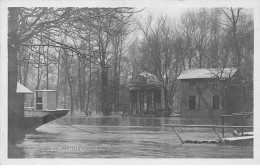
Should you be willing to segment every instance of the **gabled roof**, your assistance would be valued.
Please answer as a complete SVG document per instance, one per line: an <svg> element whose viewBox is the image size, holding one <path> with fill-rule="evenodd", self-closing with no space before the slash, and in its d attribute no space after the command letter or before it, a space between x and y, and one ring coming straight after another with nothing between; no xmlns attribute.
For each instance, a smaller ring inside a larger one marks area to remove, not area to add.
<svg viewBox="0 0 260 168"><path fill-rule="evenodd" d="M56 90L34 90L34 92L56 92Z"/></svg>
<svg viewBox="0 0 260 168"><path fill-rule="evenodd" d="M229 78L233 76L237 70L236 68L211 68L207 69L206 68L202 69L188 69L183 71L177 79L202 79L213 78L217 78L224 79Z"/></svg>
<svg viewBox="0 0 260 168"><path fill-rule="evenodd" d="M16 93L23 93L32 94L34 93L20 83L18 82L17 81L17 86Z"/></svg>
<svg viewBox="0 0 260 168"><path fill-rule="evenodd" d="M141 76L145 78L146 80L146 84L149 85L161 85L162 84L156 76L150 73L146 72L141 72L143 73L138 74L138 76Z"/></svg>
<svg viewBox="0 0 260 168"><path fill-rule="evenodd" d="M148 87L155 86L153 87L161 86L162 84L156 76L150 73L146 72L143 72L137 75L136 76L133 81L132 83L131 81L130 87Z"/></svg>

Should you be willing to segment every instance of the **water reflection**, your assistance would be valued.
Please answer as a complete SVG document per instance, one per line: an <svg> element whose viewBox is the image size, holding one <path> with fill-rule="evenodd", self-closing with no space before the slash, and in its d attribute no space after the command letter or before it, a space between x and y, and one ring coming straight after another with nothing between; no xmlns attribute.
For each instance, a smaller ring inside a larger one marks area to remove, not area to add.
<svg viewBox="0 0 260 168"><path fill-rule="evenodd" d="M170 128L163 127L164 124L220 124L219 120L200 119L196 120L192 120L177 118L143 117L126 117L115 116L111 117L70 117L59 119L38 128L36 133L27 134L23 141L16 143L16 148L24 154L17 155L28 158L253 158L253 145L240 146L228 145L206 144L180 144L179 140ZM185 139L216 139L216 135L209 129L180 129L179 130ZM65 123L68 123L78 128L95 133L91 134L75 129ZM18 157L15 153L11 157Z"/></svg>

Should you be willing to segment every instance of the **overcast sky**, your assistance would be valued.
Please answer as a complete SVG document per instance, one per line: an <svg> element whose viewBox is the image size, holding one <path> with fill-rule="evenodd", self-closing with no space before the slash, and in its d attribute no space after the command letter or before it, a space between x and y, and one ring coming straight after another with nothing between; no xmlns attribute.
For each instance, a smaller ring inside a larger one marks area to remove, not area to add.
<svg viewBox="0 0 260 168"><path fill-rule="evenodd" d="M181 15L190 10L190 11L194 10L195 11L202 8L189 8L185 7L181 8L165 7L157 7L159 8L153 7L148 7L150 8L145 8L140 14L141 16L145 18L149 13L153 14L156 18L156 16L166 15L172 18L179 18ZM246 12L248 14L253 15L253 9L251 8L245 8L244 7L243 12ZM138 8L138 10L144 9L143 8Z"/></svg>
<svg viewBox="0 0 260 168"><path fill-rule="evenodd" d="M152 13L154 16L167 15L170 17L171 17L175 18L180 16L188 10L190 9L188 8L177 8L167 7L169 8L165 7L161 7L163 8L145 8L142 15L145 16L149 14L150 13Z"/></svg>

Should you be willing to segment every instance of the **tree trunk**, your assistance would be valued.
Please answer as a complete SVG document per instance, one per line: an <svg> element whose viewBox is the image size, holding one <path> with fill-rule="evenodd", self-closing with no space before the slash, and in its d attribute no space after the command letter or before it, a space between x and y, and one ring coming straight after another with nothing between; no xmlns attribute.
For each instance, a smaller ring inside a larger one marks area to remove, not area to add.
<svg viewBox="0 0 260 168"><path fill-rule="evenodd" d="M29 68L29 66L30 62L29 64L30 56L28 53L28 61L26 61L26 64L24 68L23 81L23 85L26 86L27 86L27 79Z"/></svg>
<svg viewBox="0 0 260 168"><path fill-rule="evenodd" d="M95 88L96 92L96 101L97 99L96 104L96 111L98 114L101 110L101 76L100 69L98 69L96 75L97 76L96 89Z"/></svg>
<svg viewBox="0 0 260 168"><path fill-rule="evenodd" d="M90 99L91 86L92 76L92 63L93 62L89 61L89 80L87 94L87 103L85 108L85 112L87 116L88 114L89 105ZM90 35L89 33L88 40L88 48L90 54L91 52L91 46ZM84 81L84 107L85 105L85 86L86 88L85 79ZM86 67L87 66L84 66L84 71Z"/></svg>
<svg viewBox="0 0 260 168"><path fill-rule="evenodd" d="M57 78L56 93L56 109L59 103L59 90L60 76L60 51L59 49L58 56L58 61L57 74Z"/></svg>
<svg viewBox="0 0 260 168"><path fill-rule="evenodd" d="M69 83L70 93L70 99L71 101L70 102L71 116L74 116L74 107L73 103L74 103L73 95L73 91L71 79L69 75L69 73L67 77Z"/></svg>
<svg viewBox="0 0 260 168"><path fill-rule="evenodd" d="M118 45L116 41L114 52L115 57L114 66L114 79L113 84L114 82L113 91L113 101L114 107L113 109L116 113L118 109L117 98L118 98L117 95L118 90L117 90L118 88L117 87L118 71Z"/></svg>
<svg viewBox="0 0 260 168"><path fill-rule="evenodd" d="M199 68L202 68L202 54L200 50L199 51Z"/></svg>
<svg viewBox="0 0 260 168"><path fill-rule="evenodd" d="M70 67L67 65L69 64L68 61L68 55L64 49L65 53L65 67L66 77L69 84L70 94L70 104L71 116L74 116L74 104L73 106L74 102L73 93L73 89L72 85L71 76L69 70L70 72Z"/></svg>
<svg viewBox="0 0 260 168"><path fill-rule="evenodd" d="M104 52L100 53L102 54L101 65L101 110L105 116L111 115L110 114L110 112L108 108L108 68L106 67L105 58L105 54Z"/></svg>
<svg viewBox="0 0 260 168"><path fill-rule="evenodd" d="M39 50L39 53L38 64L37 69L37 85L36 90L39 90L40 82L40 46L38 50Z"/></svg>
<svg viewBox="0 0 260 168"><path fill-rule="evenodd" d="M90 99L91 85L92 75L92 71L91 62L90 60L89 73L89 81L87 95L87 101L86 108L86 112L88 112Z"/></svg>
<svg viewBox="0 0 260 168"><path fill-rule="evenodd" d="M120 49L118 61L118 70L117 85L117 111L121 110L120 109L120 79L121 75L120 77L121 69L121 65L120 67L121 63L122 49Z"/></svg>
<svg viewBox="0 0 260 168"><path fill-rule="evenodd" d="M46 81L47 85L46 88L48 91L49 87L49 63L48 59L49 53L49 45L47 48L47 56L45 56L46 58Z"/></svg>
<svg viewBox="0 0 260 168"><path fill-rule="evenodd" d="M17 77L18 73L17 64L17 59L18 45L14 46L8 45L8 141L12 142L13 144L17 139L17 137L20 138L21 128L23 128L24 110L23 108L18 105L21 100L16 92L17 84Z"/></svg>
<svg viewBox="0 0 260 168"><path fill-rule="evenodd" d="M80 108L79 106L80 112L83 108L82 97L82 90L81 86L82 88L82 83L81 70L81 66L79 56L78 58L78 92L79 100L79 104Z"/></svg>
<svg viewBox="0 0 260 168"><path fill-rule="evenodd" d="M164 91L164 100L165 106L164 104L165 108L165 115L168 113L169 109L168 103L168 99L169 95L168 97L168 91L167 87L169 82L168 81L168 75L166 70L165 74L166 78L165 77Z"/></svg>
<svg viewBox="0 0 260 168"><path fill-rule="evenodd" d="M87 74L86 69L86 64L83 64L83 68L82 69L84 70L82 76L82 80L83 78L82 83L82 111L84 111L86 103L86 93L87 87L86 89L87 85L86 87L87 84L86 79L86 72Z"/></svg>
<svg viewBox="0 0 260 168"><path fill-rule="evenodd" d="M16 139L17 133L19 133L18 129L23 127L23 125L24 109L17 106L17 102L19 102L18 95L16 92L17 86L17 77L18 73L17 64L17 57L19 46L17 43L17 29L15 29L18 19L19 9L17 8L8 8L9 13L8 28L9 35L8 42L8 142L14 143Z"/></svg>
<svg viewBox="0 0 260 168"><path fill-rule="evenodd" d="M18 52L18 55L20 63L18 65L18 81L19 79L20 83L23 83L22 72L22 64L21 66L22 62L22 58L21 54L22 56L20 49Z"/></svg>

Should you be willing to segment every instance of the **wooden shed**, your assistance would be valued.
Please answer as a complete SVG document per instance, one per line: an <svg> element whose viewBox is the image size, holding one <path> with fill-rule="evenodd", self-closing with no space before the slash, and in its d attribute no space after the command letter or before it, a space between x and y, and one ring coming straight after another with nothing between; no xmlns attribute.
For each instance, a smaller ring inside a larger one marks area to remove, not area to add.
<svg viewBox="0 0 260 168"><path fill-rule="evenodd" d="M182 72L178 78L177 100L180 101L180 115L183 117L208 117L210 118L219 117L222 115L235 113L243 111L243 88L235 83L239 77L238 71L236 68L232 68L216 69L212 68L210 69L188 69Z"/></svg>
<svg viewBox="0 0 260 168"><path fill-rule="evenodd" d="M164 110L164 105L163 86L161 82L160 82L156 76L152 74L147 72L144 72L139 74L135 77L130 85L130 113L131 115L144 116L163 116Z"/></svg>
<svg viewBox="0 0 260 168"><path fill-rule="evenodd" d="M18 82L17 81L17 86L15 98L15 101L10 101L8 102L12 104L8 104L11 105L9 106L15 109L20 109L14 113L11 116L9 112L8 115L8 122L9 128L13 128L13 127L17 128L21 128L23 126L24 112L24 108L25 94L32 94L34 93L20 83ZM16 132L10 132L11 137L12 136L15 136Z"/></svg>
<svg viewBox="0 0 260 168"><path fill-rule="evenodd" d="M55 110L57 106L56 105L56 90L35 90L34 93L34 97L35 109L38 110Z"/></svg>
<svg viewBox="0 0 260 168"><path fill-rule="evenodd" d="M15 106L19 106L19 109L24 109L25 98L25 94L33 94L33 92L21 84L22 83L17 82L17 90L16 88L17 97L18 101L17 99ZM23 114L20 115L23 117Z"/></svg>

